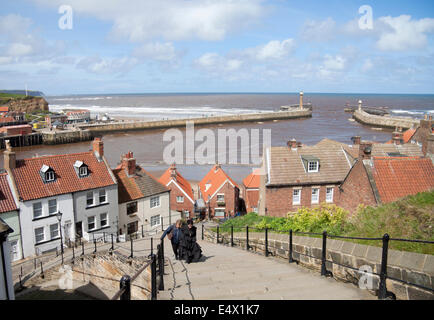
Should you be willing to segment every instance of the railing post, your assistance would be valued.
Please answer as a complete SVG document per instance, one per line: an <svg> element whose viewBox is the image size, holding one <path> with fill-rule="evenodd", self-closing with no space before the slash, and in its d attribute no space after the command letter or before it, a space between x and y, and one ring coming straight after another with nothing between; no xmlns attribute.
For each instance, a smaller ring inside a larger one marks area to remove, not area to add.
<svg viewBox="0 0 434 320"><path fill-rule="evenodd" d="M112 233L111 236L111 251L114 251L114 238Z"/></svg>
<svg viewBox="0 0 434 320"><path fill-rule="evenodd" d="M141 226L142 238L144 238L144 226L143 225Z"/></svg>
<svg viewBox="0 0 434 320"><path fill-rule="evenodd" d="M73 255L72 258L71 263L74 264L75 256L75 250L73 245L72 247L72 251Z"/></svg>
<svg viewBox="0 0 434 320"><path fill-rule="evenodd" d="M231 247L235 246L234 245L233 230L233 225L231 225Z"/></svg>
<svg viewBox="0 0 434 320"><path fill-rule="evenodd" d="M158 291L159 290L164 290L164 278L163 280L164 274L164 266L163 268L164 263L161 248L162 248L161 245L157 245L157 249L158 265L159 283Z"/></svg>
<svg viewBox="0 0 434 320"><path fill-rule="evenodd" d="M42 261L40 261L41 273L41 278L45 279L44 278L44 274Z"/></svg>
<svg viewBox="0 0 434 320"><path fill-rule="evenodd" d="M151 239L151 256L153 253L153 238L151 237L150 241Z"/></svg>
<svg viewBox="0 0 434 320"><path fill-rule="evenodd" d="M94 252L92 253L96 253L97 251L97 246L95 238L94 241Z"/></svg>
<svg viewBox="0 0 434 320"><path fill-rule="evenodd" d="M327 250L326 246L327 240L327 232L325 231L323 231L322 243L322 247L321 268L321 276L330 276L331 274L331 272L326 270L326 256Z"/></svg>
<svg viewBox="0 0 434 320"><path fill-rule="evenodd" d="M293 231L292 228L289 232L289 263L291 263L296 262L293 259Z"/></svg>
<svg viewBox="0 0 434 320"><path fill-rule="evenodd" d="M383 235L382 258L381 264L380 279L379 288L378 299L385 299L389 296L388 295L386 284L387 274L387 266L388 250L389 236L387 233Z"/></svg>
<svg viewBox="0 0 434 320"><path fill-rule="evenodd" d="M82 254L81 255L83 256L85 251L84 248L84 242L81 242L82 250Z"/></svg>
<svg viewBox="0 0 434 320"><path fill-rule="evenodd" d="M249 248L249 228L250 227L246 226L246 250L249 250L250 246Z"/></svg>
<svg viewBox="0 0 434 320"><path fill-rule="evenodd" d="M120 299L121 300L131 300L131 280L130 276L126 275L125 275L121 278L120 283L120 289L125 289L123 293L121 294Z"/></svg>
<svg viewBox="0 0 434 320"><path fill-rule="evenodd" d="M103 232L103 242L106 243L106 239L105 232Z"/></svg>
<svg viewBox="0 0 434 320"><path fill-rule="evenodd" d="M157 300L157 295L156 278L156 256L153 254L151 254L151 294L151 300Z"/></svg>
<svg viewBox="0 0 434 320"><path fill-rule="evenodd" d="M265 228L265 255L267 258L269 254L268 251L268 228Z"/></svg>
<svg viewBox="0 0 434 320"><path fill-rule="evenodd" d="M201 239L204 240L204 225L203 222L201 227L202 231L202 235Z"/></svg>
<svg viewBox="0 0 434 320"><path fill-rule="evenodd" d="M219 242L219 226L217 226L217 245Z"/></svg>
<svg viewBox="0 0 434 320"><path fill-rule="evenodd" d="M161 231L164 231L164 221L162 216L161 219Z"/></svg>
<svg viewBox="0 0 434 320"><path fill-rule="evenodd" d="M133 258L133 240L134 239L130 238L131 248L131 253L130 258Z"/></svg>

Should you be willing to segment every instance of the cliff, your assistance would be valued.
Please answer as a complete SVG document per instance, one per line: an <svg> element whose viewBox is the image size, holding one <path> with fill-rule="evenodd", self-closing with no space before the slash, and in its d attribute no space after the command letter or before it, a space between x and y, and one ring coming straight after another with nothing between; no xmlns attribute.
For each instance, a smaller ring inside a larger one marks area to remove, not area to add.
<svg viewBox="0 0 434 320"><path fill-rule="evenodd" d="M34 97L28 96L30 97L18 98L12 98L7 101L5 101L4 105L9 107L10 112L11 111L18 111L23 112L30 113L34 111L47 111L49 110L48 103L44 98L40 97Z"/></svg>

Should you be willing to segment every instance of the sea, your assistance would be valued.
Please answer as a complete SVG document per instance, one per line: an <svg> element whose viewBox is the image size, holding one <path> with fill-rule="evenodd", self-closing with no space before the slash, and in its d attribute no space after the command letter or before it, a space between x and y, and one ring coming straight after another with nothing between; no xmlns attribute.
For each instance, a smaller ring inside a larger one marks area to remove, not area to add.
<svg viewBox="0 0 434 320"><path fill-rule="evenodd" d="M93 118L107 116L114 119L131 120L150 120L173 119L277 111L282 106L299 104L299 93L156 93L154 94L110 94L47 96L50 111L57 112L66 109L89 109ZM327 138L350 144L353 136L360 136L365 140L384 142L390 140L392 130L368 127L351 120L351 114L344 111L347 106L357 106L359 100L362 100L363 106L383 108L389 112L391 116L401 116L422 119L425 114L432 115L434 111L434 95L390 94L346 94L324 93L304 93L304 103L311 103L313 108L313 118L280 121L216 125L208 126L217 135L219 129L255 129L271 129L271 145L276 146L285 146L288 141L294 138L303 144L311 145ZM103 138L105 155L111 167L115 167L119 162L122 154L132 151L138 163L157 177L169 166L164 161L163 153L169 142L162 141L166 130L150 130L146 131L106 134ZM63 145L25 147L16 149L18 159L44 155L82 152L90 149L90 141ZM177 166L183 176L192 181L200 181L211 167L211 163L206 165L178 163ZM222 163L222 168L239 184L258 165L252 164L246 165ZM227 154L235 152L239 153L240 145L234 150L227 149ZM185 137L185 130L181 130Z"/></svg>

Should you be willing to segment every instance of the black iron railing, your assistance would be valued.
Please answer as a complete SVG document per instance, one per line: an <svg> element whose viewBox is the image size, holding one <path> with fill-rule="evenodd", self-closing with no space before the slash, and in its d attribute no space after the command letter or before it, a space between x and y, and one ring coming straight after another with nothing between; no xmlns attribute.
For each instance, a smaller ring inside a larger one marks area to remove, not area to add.
<svg viewBox="0 0 434 320"><path fill-rule="evenodd" d="M380 273L373 272L370 274L378 276L380 280L378 290L378 299L396 298L392 292L387 291L386 279L397 281L409 285L434 293L433 288L430 288L414 283L395 278L387 274L389 242L394 241L411 242L427 244L434 244L434 241L422 240L391 238L388 234L384 234L382 238L374 238L352 237L334 235L330 235L325 230L323 233L305 232L301 232L290 230L283 232L279 229L278 233L288 233L289 237L288 242L288 263L299 263L294 257L294 253L315 259L321 260L321 276L333 276L332 272L327 269L327 263L339 265L339 266L359 271L357 268L350 266L338 263L334 261L327 260L327 239L337 238L335 239L374 241L382 241L382 249ZM321 254L321 258L315 257L305 253L294 251L293 239L293 235L298 235L322 238ZM264 235L265 239L264 244L264 254L267 258L270 254L268 236L269 231L276 231L271 228L262 229L246 226L241 228L237 226L237 229L245 229L246 239L246 250L250 250L252 248L249 243L249 230L257 230L264 231ZM215 227L210 227L208 228L216 230L216 242L220 243L221 230L219 226ZM230 226L230 245L234 247L234 227ZM205 227L202 224L202 241L204 238L204 231ZM240 241L240 248L241 246L241 239Z"/></svg>

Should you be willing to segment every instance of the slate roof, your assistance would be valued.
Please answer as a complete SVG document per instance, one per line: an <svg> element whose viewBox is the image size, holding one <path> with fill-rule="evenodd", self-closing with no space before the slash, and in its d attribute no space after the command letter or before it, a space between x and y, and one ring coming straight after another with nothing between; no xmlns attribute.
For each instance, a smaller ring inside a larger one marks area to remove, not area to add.
<svg viewBox="0 0 434 320"><path fill-rule="evenodd" d="M159 194L165 192L169 192L170 190L162 184L154 177L149 173L143 169L139 166L136 166L136 171L134 175L128 176L125 168L118 166L113 172L118 182L118 202L123 203Z"/></svg>
<svg viewBox="0 0 434 320"><path fill-rule="evenodd" d="M366 165L368 170L372 170L372 175L382 203L386 203L391 202L403 197L421 192L428 191L434 188L434 166L431 160L427 158L405 157L387 157L381 158L373 158L370 164Z"/></svg>
<svg viewBox="0 0 434 320"><path fill-rule="evenodd" d="M16 161L16 167L12 170L19 194L20 198L25 201L53 196L68 193L100 188L116 184L111 174L109 169L104 161L99 161L92 151L80 153L48 156L44 156ZM46 183L45 184L40 174L40 170L44 165L48 166L54 170L56 177L55 181ZM89 175L85 177L79 177L74 168L74 164L77 160L82 162L88 166Z"/></svg>
<svg viewBox="0 0 434 320"><path fill-rule="evenodd" d="M206 201L208 201L208 196L212 196L225 182L227 179L231 182L234 187L238 188L238 186L226 173L221 167L217 167L215 164L213 167L205 176L199 183L199 188L203 198ZM206 189L206 184L210 184L210 188Z"/></svg>
<svg viewBox="0 0 434 320"><path fill-rule="evenodd" d="M393 144L383 143L373 143L372 148L371 157L385 157L389 156L389 153L399 153L406 156L411 157L423 157L422 148L416 144L409 143L397 145Z"/></svg>
<svg viewBox="0 0 434 320"><path fill-rule="evenodd" d="M353 163L352 159L344 149L341 144L331 140L327 141L323 141L313 146L304 146L295 150L285 147L272 147L268 149L266 157L267 161L267 170L269 174L267 186L312 184L335 183L343 181L348 173ZM308 173L304 166L302 156L312 156L318 158L320 161L319 171L315 173Z"/></svg>
<svg viewBox="0 0 434 320"><path fill-rule="evenodd" d="M194 197L191 185L190 184L179 172L175 167L176 175L176 182L189 197L194 201ZM173 179L171 175L171 171L172 169L170 166L163 174L159 179L159 182L166 186Z"/></svg>
<svg viewBox="0 0 434 320"><path fill-rule="evenodd" d="M8 181L8 175L7 173L3 173L1 174L0 175L0 213L4 213L12 211L18 210L17 206L12 194Z"/></svg>

